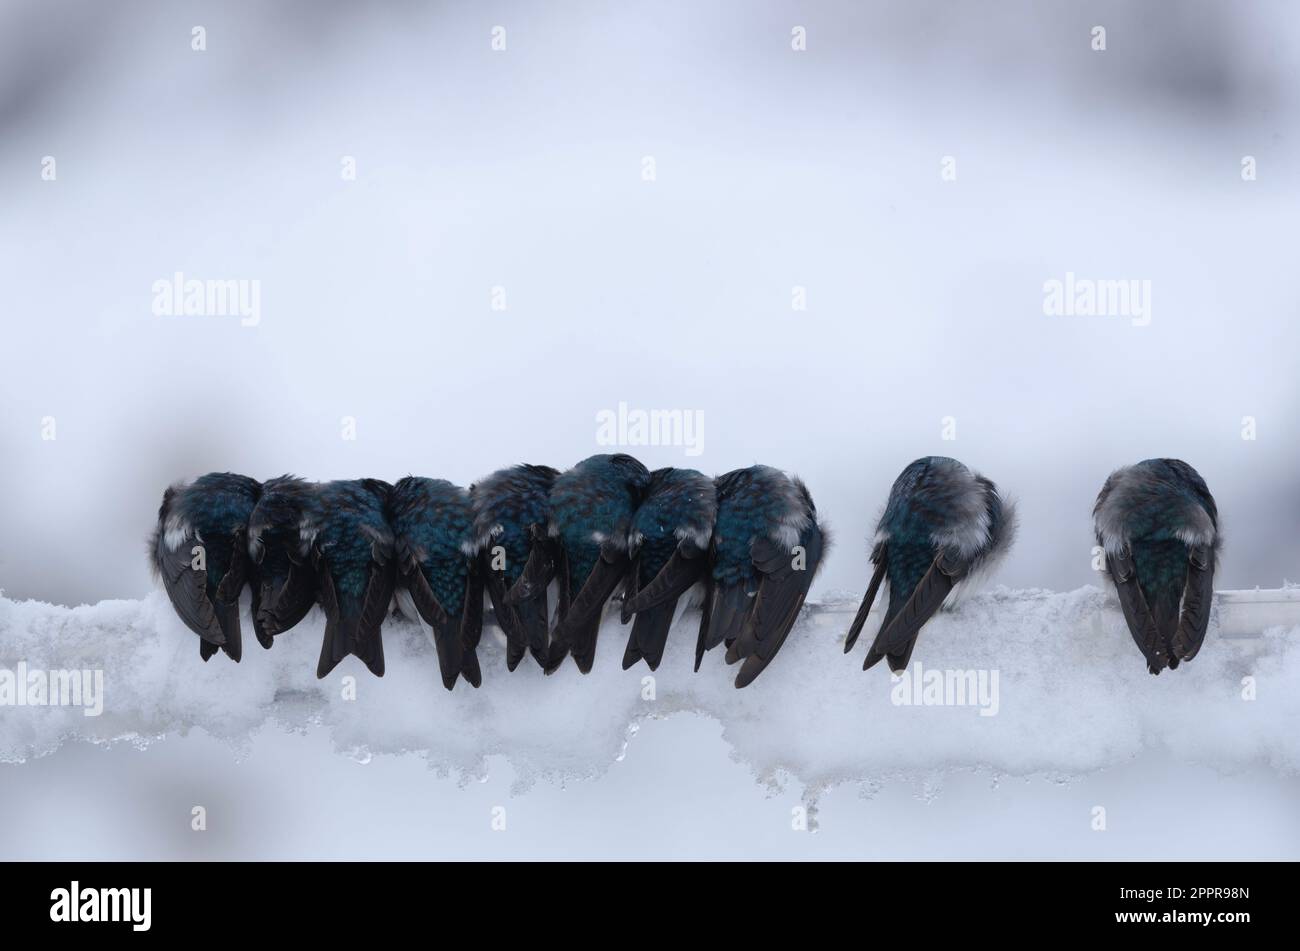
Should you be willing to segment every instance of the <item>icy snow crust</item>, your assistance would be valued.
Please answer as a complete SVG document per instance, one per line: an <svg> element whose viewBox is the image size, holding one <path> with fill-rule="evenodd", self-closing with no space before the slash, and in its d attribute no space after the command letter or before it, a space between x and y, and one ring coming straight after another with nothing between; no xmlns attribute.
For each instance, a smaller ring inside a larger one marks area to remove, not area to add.
<svg viewBox="0 0 1300 951"><path fill-rule="evenodd" d="M365 758L374 753L418 752L436 769L470 779L485 775L487 756L506 756L525 787L535 780L597 777L618 759L644 719L686 711L717 719L735 756L765 781L792 776L810 789L973 768L1004 775L1068 778L1159 750L1189 762L1233 770L1261 764L1290 775L1300 768L1300 628L1267 630L1260 638L1220 639L1213 625L1201 654L1186 667L1152 678L1132 643L1113 600L1093 586L1066 593L999 589L972 598L926 625L914 657L927 669L996 669L999 679L998 715L981 717L976 706L895 705L895 686L883 665L863 673L861 662L875 618L851 656L841 652L854 605L846 603L806 611L775 663L749 688L737 691L719 650L707 655L700 674L691 673L697 613L678 619L650 694L645 666L620 670L627 629L607 617L593 673L583 678L570 662L549 678L527 660L511 675L494 628L486 628L482 646L483 688L442 689L433 650L419 628L394 617L384 628L387 675L376 680L351 656L324 682L314 676L323 623L317 611L264 652L248 626L243 663L235 665L222 654L203 664L195 636L183 627L163 595L70 608L0 598L0 666L13 671L21 660L31 669L103 668L104 712L91 718L75 707L0 707L0 761L17 762L56 751L67 740L144 745L196 727L238 745L263 724L325 725L341 752ZM1242 698L1246 677L1255 678L1256 700ZM346 677L355 679L355 701L343 698Z"/></svg>

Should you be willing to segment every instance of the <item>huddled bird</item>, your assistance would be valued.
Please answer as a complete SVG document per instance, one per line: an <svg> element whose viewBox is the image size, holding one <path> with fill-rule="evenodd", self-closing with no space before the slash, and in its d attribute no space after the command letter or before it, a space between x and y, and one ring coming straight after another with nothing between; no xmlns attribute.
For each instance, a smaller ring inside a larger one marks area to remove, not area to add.
<svg viewBox="0 0 1300 951"><path fill-rule="evenodd" d="M633 518L651 478L648 470L637 459L625 454L604 454L589 457L555 478L549 497L551 521L548 532L559 544L559 563L532 559L511 592L511 599L517 604L538 596L555 576L569 601L552 631L545 670L553 673L570 652L582 674L591 672L598 634L606 602L626 576L630 565L628 544Z"/></svg>
<svg viewBox="0 0 1300 951"><path fill-rule="evenodd" d="M846 638L845 653L853 648L882 583L888 583L889 600L882 624L865 658L864 671L885 657L892 671L906 669L921 629L960 583L969 583L992 568L1013 543L1016 525L1015 506L1000 494L995 484L951 457L924 457L908 465L895 481L876 530L871 557L874 570L868 589Z"/></svg>
<svg viewBox="0 0 1300 951"><path fill-rule="evenodd" d="M1202 477L1187 463L1174 459L1149 459L1113 472L1104 483L1093 510L1097 543L1104 549L1106 569L1115 586L1127 625L1153 676L1193 658L1201 648L1208 626L1213 596L1213 578L1220 541L1216 503Z"/></svg>
<svg viewBox="0 0 1300 951"><path fill-rule="evenodd" d="M390 494L388 509L396 553L400 595L411 599L420 618L430 627L444 686L451 691L460 676L477 689L481 683L481 671L476 652L482 631L483 587L473 529L474 516L468 491L445 480L408 476L398 481Z"/></svg>
<svg viewBox="0 0 1300 951"><path fill-rule="evenodd" d="M662 468L652 472L645 496L634 514L628 548L631 559L626 596L621 613L624 625L635 616L623 660L624 670L643 659L653 672L659 666L680 597L697 585L701 585L709 568L708 553L717 514L717 494L713 479L693 469Z"/></svg>
<svg viewBox="0 0 1300 951"><path fill-rule="evenodd" d="M508 602L507 595L522 575L531 557L536 562L535 574L551 571L559 556L558 542L547 533L550 520L550 493L559 471L546 466L524 464L497 471L470 486L470 498L473 511L473 532L485 585L498 623L507 638L507 668L513 671L527 651L544 668L549 642L549 605L545 586L517 604ZM561 589L561 611L567 604L567 590Z"/></svg>
<svg viewBox="0 0 1300 951"><path fill-rule="evenodd" d="M149 545L149 560L179 616L198 637L203 661L221 649L237 662L241 658L240 598L249 585L254 633L265 648L319 604L327 621L316 675L323 678L351 653L379 677L385 672L381 628L394 597L411 605L431 630L443 683L450 690L461 677L477 688L482 681L478 653L486 594L507 641L507 665L512 671L528 652L551 674L570 653L582 674L592 669L600 625L611 597L623 585L621 621L632 625L623 659L624 670L642 660L657 670L681 600L694 590L703 593L694 669L709 649L725 642L727 664L740 664L734 684L746 687L769 665L792 630L831 540L804 483L776 469L759 464L712 478L688 468L650 470L622 453L591 456L563 473L542 465L520 465L498 471L465 489L444 480L409 476L392 485L375 478L314 483L287 474L264 482L233 473L211 473L166 489ZM1220 538L1216 503L1200 474L1179 459L1151 459L1115 471L1105 482L1094 507L1095 532L1130 631L1152 674L1194 658L1208 629ZM883 585L889 601L862 668L886 659L894 672L907 668L921 629L934 614L994 567L1015 540L1016 509L992 481L952 458L929 456L909 464L894 482L871 544L872 577L844 644L852 651ZM547 588L558 586L553 628Z"/></svg>
<svg viewBox="0 0 1300 951"><path fill-rule="evenodd" d="M174 485L165 491L150 545L151 564L182 621L200 638L200 656L205 662L220 649L237 663L242 655L242 643L239 600L245 584L255 579L256 569L250 562L247 550L248 521L262 490L258 480L229 472L207 474L186 485Z"/></svg>
<svg viewBox="0 0 1300 951"><path fill-rule="evenodd" d="M725 641L727 663L743 662L734 683L739 688L750 684L772 660L790 633L829 543L828 531L819 522L812 497L802 482L768 466L758 465L724 474L715 479L717 510L711 548L711 563L697 642L695 667L698 671L704 652Z"/></svg>
<svg viewBox="0 0 1300 951"><path fill-rule="evenodd" d="M316 602L317 578L308 530L320 520L316 485L288 474L266 481L262 486L261 495L248 520L248 551L259 575L254 590L253 614L256 634L263 647L270 648L275 637L289 630L304 618Z"/></svg>
<svg viewBox="0 0 1300 951"><path fill-rule="evenodd" d="M349 653L354 654L378 677L385 673L381 627L394 596L396 567L393 533L385 514L392 486L376 478L326 482L317 488L319 507L314 521L303 529L312 551L318 576L318 599L327 619L317 674L322 679Z"/></svg>

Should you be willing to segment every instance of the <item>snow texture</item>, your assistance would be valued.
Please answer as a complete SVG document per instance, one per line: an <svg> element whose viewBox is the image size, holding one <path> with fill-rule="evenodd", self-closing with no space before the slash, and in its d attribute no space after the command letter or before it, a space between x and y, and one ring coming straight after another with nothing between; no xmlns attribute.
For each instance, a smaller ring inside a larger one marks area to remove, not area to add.
<svg viewBox="0 0 1300 951"><path fill-rule="evenodd" d="M1233 770L1262 765L1284 774L1300 773L1300 628L1267 630L1255 638L1220 638L1213 624L1204 649L1191 664L1152 678L1130 639L1114 601L1096 587L1065 593L995 589L935 618L923 631L913 660L926 668L998 671L998 714L982 716L976 706L895 705L896 683L882 670L861 671L862 648L845 657L841 646L855 605L849 602L809 607L771 668L751 687L737 691L719 650L709 653L698 675L691 671L697 613L679 618L647 700L647 668L619 669L627 629L607 617L593 674L583 678L569 661L551 678L527 662L508 674L496 628L487 628L481 647L484 687L442 689L434 655L419 627L394 617L384 627L387 676L376 680L351 656L324 682L314 676L323 623L318 610L264 652L248 634L244 661L236 666L220 655L204 665L194 636L180 624L163 594L72 608L0 598L0 669L104 669L103 715L88 718L79 707L0 707L0 761L16 762L51 753L70 740L143 745L196 727L238 745L269 721L297 729L323 724L340 751L364 758L376 753L421 752L433 768L469 779L483 776L487 756L502 755L514 765L522 790L539 778L558 780L599 776L620 756L644 719L686 711L718 719L734 755L764 781L789 774L813 788L974 768L1012 775L1077 776L1157 751L1186 762ZM1254 678L1256 699L1243 699L1243 678ZM344 699L345 677L355 678L355 700Z"/></svg>

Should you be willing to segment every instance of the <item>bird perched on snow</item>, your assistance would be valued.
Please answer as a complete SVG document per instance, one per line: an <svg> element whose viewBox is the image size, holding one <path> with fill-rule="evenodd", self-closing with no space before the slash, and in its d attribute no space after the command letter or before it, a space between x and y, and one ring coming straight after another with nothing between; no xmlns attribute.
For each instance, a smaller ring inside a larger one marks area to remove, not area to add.
<svg viewBox="0 0 1300 951"><path fill-rule="evenodd" d="M749 685L773 659L792 628L830 541L825 527L819 524L811 495L802 482L768 466L758 465L724 474L715 480L718 507L713 535L710 570L697 643L695 667L698 671L704 652L722 642L727 643L727 663L745 660L734 681L737 688Z"/></svg>
<svg viewBox="0 0 1300 951"><path fill-rule="evenodd" d="M622 663L625 670L643 658L652 671L658 668L680 596L702 581L708 569L708 552L717 513L717 494L712 478L692 469L664 468L652 471L646 495L634 515L629 545L631 560L626 597L621 611L624 625L636 615Z"/></svg>
<svg viewBox="0 0 1300 951"><path fill-rule="evenodd" d="M1095 536L1105 552L1106 568L1116 588L1125 620L1153 675L1192 659L1201 648L1208 626L1213 594L1213 577L1220 544L1216 503L1202 477L1187 463L1173 459L1150 459L1113 472L1103 486L1094 509Z"/></svg>
<svg viewBox="0 0 1300 951"><path fill-rule="evenodd" d="M249 519L262 488L255 479L232 473L209 473L186 485L176 484L165 491L149 547L153 572L160 578L179 617L200 639L200 657L206 662L219 648L237 663L243 653L238 603L244 586L256 573L248 558L246 543Z"/></svg>
<svg viewBox="0 0 1300 951"><path fill-rule="evenodd" d="M955 587L989 571L1012 545L1016 524L1014 505L999 494L996 484L949 457L924 457L907 466L893 484L885 510L877 526L871 558L875 568L865 596L846 639L845 652L849 652L857 640L882 582L888 583L889 601L881 627L864 661L864 670L886 657L892 671L905 670L922 626L938 611Z"/></svg>
<svg viewBox="0 0 1300 951"><path fill-rule="evenodd" d="M386 517L386 504L393 487L379 479L330 481L317 487L319 506L315 522L304 527L304 535L313 550L318 579L318 599L327 617L317 674L322 679L349 653L357 655L377 677L384 674L381 626L394 595L395 581L394 537Z"/></svg>
<svg viewBox="0 0 1300 951"><path fill-rule="evenodd" d="M274 637L290 629L302 620L316 602L317 577L308 533L319 520L319 503L316 485L290 475L285 475L266 481L248 522L248 548L250 557L257 569L258 580L254 590L254 609L255 631L262 647L270 649Z"/></svg>
<svg viewBox="0 0 1300 951"><path fill-rule="evenodd" d="M527 650L544 668L549 640L548 598L545 586L517 604L508 602L507 593L518 582L531 556L538 562L536 573L541 576L545 565L552 574L559 555L559 544L547 534L550 518L549 496L558 471L549 467L524 464L498 471L471 486L470 497L473 510L473 535L480 554L480 568L498 622L507 638L507 668L513 672ZM567 606L567 590L561 589L561 608Z"/></svg>
<svg viewBox="0 0 1300 951"><path fill-rule="evenodd" d="M651 477L642 463L627 454L605 454L589 457L555 479L549 498L551 513L550 535L558 541L561 555L558 564L546 565L539 559L532 560L510 594L516 604L537 596L555 575L566 592L570 603L552 631L546 666L548 674L555 671L569 652L584 675L591 670L603 609L610 595L625 577L629 567L628 543L633 517Z"/></svg>
<svg viewBox="0 0 1300 951"><path fill-rule="evenodd" d="M476 652L482 630L483 580L478 568L477 549L472 531L473 513L468 491L445 480L408 476L398 481L390 494L388 510L397 559L400 597L410 597L420 618L430 627L444 685L450 691L461 676L476 689L481 683L481 672Z"/></svg>

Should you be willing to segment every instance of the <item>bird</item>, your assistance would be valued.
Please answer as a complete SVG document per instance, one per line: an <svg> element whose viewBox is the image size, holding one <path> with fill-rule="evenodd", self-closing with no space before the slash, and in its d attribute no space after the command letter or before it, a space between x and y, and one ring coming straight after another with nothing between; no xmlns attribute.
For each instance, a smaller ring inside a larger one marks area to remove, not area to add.
<svg viewBox="0 0 1300 951"><path fill-rule="evenodd" d="M863 600L846 637L845 654L853 649L882 583L888 584L889 601L882 624L863 662L864 671L885 657L892 672L906 669L920 631L959 584L974 582L991 570L1013 544L1017 522L1014 504L1004 497L993 482L953 458L932 456L912 461L895 480L874 536L871 560L875 568Z"/></svg>
<svg viewBox="0 0 1300 951"><path fill-rule="evenodd" d="M705 651L726 642L728 664L744 661L734 681L737 688L748 686L771 662L791 631L830 541L827 527L820 523L810 494L803 482L767 465L755 465L716 477L717 512L710 552L710 566L696 647L695 668L698 672Z"/></svg>
<svg viewBox="0 0 1300 951"><path fill-rule="evenodd" d="M696 470L670 467L652 471L646 495L634 515L628 549L631 557L627 596L622 606L621 619L625 625L635 616L623 660L624 670L643 659L653 672L659 666L679 598L702 581L708 569L708 553L717 514L717 495L713 479Z"/></svg>
<svg viewBox="0 0 1300 951"><path fill-rule="evenodd" d="M257 638L264 648L271 648L274 637L289 630L302 620L316 603L318 581L312 555L310 538L303 531L319 521L318 486L291 475L284 475L266 481L248 522L248 553L258 572L258 583L253 588L253 613Z"/></svg>
<svg viewBox="0 0 1300 951"><path fill-rule="evenodd" d="M395 483L388 502L388 515L393 532L399 582L398 597L409 597L419 617L430 627L444 687L451 691L461 676L475 689L481 685L481 670L476 651L482 631L483 580L478 568L477 549L472 532L473 512L468 491L445 480L408 476Z"/></svg>
<svg viewBox="0 0 1300 951"><path fill-rule="evenodd" d="M256 570L248 558L246 543L249 518L262 490L259 481L243 475L226 472L205 474L187 485L179 483L166 489L148 546L152 571L161 581L178 616L200 639L200 656L206 663L219 649L237 663L243 653L238 601L246 583L255 578Z"/></svg>
<svg viewBox="0 0 1300 951"><path fill-rule="evenodd" d="M1128 628L1152 675L1195 658L1202 645L1208 627L1213 595L1213 578L1221 543L1216 503L1204 479L1188 463L1175 459L1150 459L1116 470L1105 480L1093 511L1096 540L1104 551L1105 569L1114 584Z"/></svg>
<svg viewBox="0 0 1300 951"><path fill-rule="evenodd" d="M519 580L532 557L535 576L551 571L559 553L558 543L548 533L550 505L549 494L559 472L549 466L522 464L494 472L470 486L469 494L473 512L473 533L480 560L480 569L498 623L507 638L507 669L514 671L526 652L531 654L540 666L545 666L549 639L549 611L545 586L526 599L512 605L506 595ZM567 606L567 591L562 590L562 607Z"/></svg>
<svg viewBox="0 0 1300 951"><path fill-rule="evenodd" d="M386 505L393 486L378 479L328 481L317 488L319 507L312 522L303 527L304 538L308 541L318 579L317 597L327 619L316 677L324 679L348 653L356 655L375 676L383 676L384 666L381 627L395 592L394 536L386 516Z"/></svg>
<svg viewBox="0 0 1300 951"><path fill-rule="evenodd" d="M551 519L547 532L559 543L559 561L532 572L529 564L510 594L515 604L537 596L555 575L569 600L565 610L552 631L545 670L553 674L570 652L582 674L591 671L604 606L612 593L625 578L629 568L628 541L634 515L651 477L645 466L628 454L593 455L556 477L549 496Z"/></svg>

